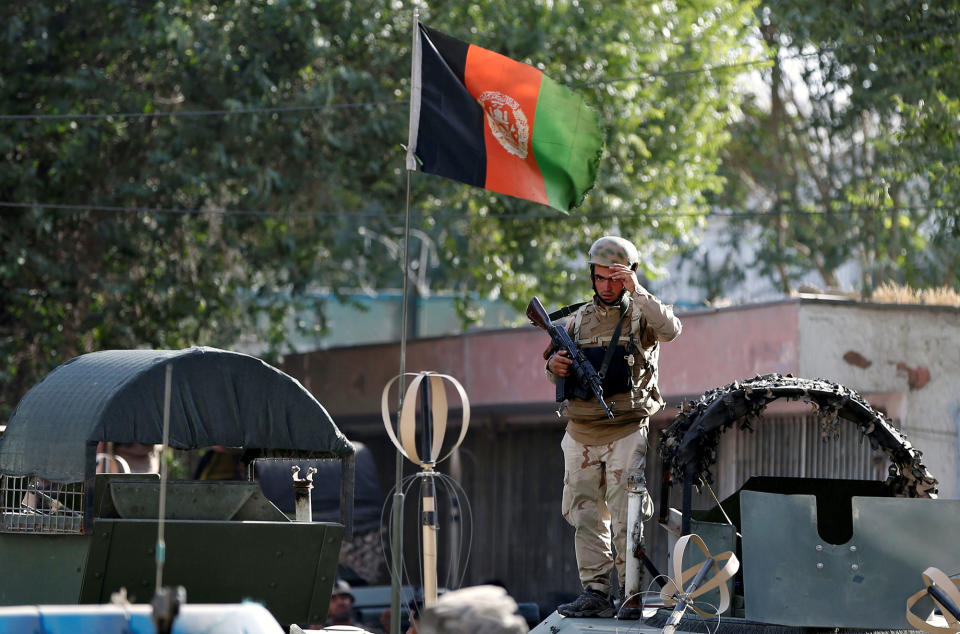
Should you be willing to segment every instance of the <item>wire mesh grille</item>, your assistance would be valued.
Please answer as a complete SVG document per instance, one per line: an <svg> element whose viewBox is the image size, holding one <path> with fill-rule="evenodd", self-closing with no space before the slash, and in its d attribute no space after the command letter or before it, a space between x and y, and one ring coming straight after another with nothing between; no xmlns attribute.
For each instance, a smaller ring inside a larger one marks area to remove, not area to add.
<svg viewBox="0 0 960 634"><path fill-rule="evenodd" d="M82 532L85 495L84 484L80 482L72 483L57 483L31 476L13 476L5 475L0 477L0 532L16 533L65 534L77 534Z"/></svg>

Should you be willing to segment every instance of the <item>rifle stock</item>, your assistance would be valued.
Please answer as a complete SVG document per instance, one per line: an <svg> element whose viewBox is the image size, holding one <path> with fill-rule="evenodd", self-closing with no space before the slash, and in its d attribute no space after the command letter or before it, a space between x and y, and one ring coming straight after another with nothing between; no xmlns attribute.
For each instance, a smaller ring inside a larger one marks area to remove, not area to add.
<svg viewBox="0 0 960 634"><path fill-rule="evenodd" d="M541 329L549 331L549 329L552 324L548 314L537 297L534 297L529 304L527 309L526 314L533 324L541 328Z"/></svg>

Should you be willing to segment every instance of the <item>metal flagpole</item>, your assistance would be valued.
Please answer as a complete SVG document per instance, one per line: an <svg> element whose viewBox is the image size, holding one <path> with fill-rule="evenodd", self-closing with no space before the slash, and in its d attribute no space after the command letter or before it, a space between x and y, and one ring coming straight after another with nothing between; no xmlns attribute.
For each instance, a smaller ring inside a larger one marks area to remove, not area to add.
<svg viewBox="0 0 960 634"><path fill-rule="evenodd" d="M406 158L407 177L406 182L406 198L401 315L400 365L398 393L398 414L402 407L404 391L404 378L406 371L407 315L407 302L409 290L409 254L411 177L410 172L416 169L415 151L419 120L421 77L420 59L419 12L416 6L413 11L410 113L408 142ZM390 630L391 634L400 634L401 619L400 598L401 591L404 495L402 490L403 468L403 456L399 448L396 455L395 472L395 487L391 519L392 534L391 545L391 613Z"/></svg>
<svg viewBox="0 0 960 634"><path fill-rule="evenodd" d="M400 594L401 590L403 527L404 496L402 487L403 471L403 456L398 449L395 460L395 486L391 518L391 634L400 634L401 617L400 610ZM404 240L404 272L401 311L400 376L398 390L398 413L403 406L407 325L407 314L409 235L410 215L410 172L407 171L407 195Z"/></svg>

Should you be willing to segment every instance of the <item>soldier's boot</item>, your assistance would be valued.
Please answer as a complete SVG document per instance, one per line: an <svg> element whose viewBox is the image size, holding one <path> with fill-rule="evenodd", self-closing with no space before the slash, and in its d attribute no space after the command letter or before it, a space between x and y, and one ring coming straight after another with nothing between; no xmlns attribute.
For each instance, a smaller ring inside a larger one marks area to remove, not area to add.
<svg viewBox="0 0 960 634"><path fill-rule="evenodd" d="M613 601L609 594L592 588L587 588L572 602L561 605L557 608L558 613L566 617L589 618L587 617L606 618L614 617L616 610Z"/></svg>

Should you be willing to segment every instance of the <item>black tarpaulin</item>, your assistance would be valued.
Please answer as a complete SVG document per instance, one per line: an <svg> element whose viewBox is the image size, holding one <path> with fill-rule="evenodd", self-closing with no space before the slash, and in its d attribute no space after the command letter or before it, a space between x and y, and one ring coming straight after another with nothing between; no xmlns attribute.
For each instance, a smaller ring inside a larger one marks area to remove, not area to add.
<svg viewBox="0 0 960 634"><path fill-rule="evenodd" d="M73 359L56 368L29 391L16 408L0 441L0 473L15 475L33 474L52 481L81 481L93 476L97 441L161 444L166 366L172 365L172 380L169 446L182 450L219 445L271 451L323 454L335 457L353 456L354 448L335 425L326 410L297 380L252 356L212 348L198 347L182 350L118 350L90 353Z"/></svg>

